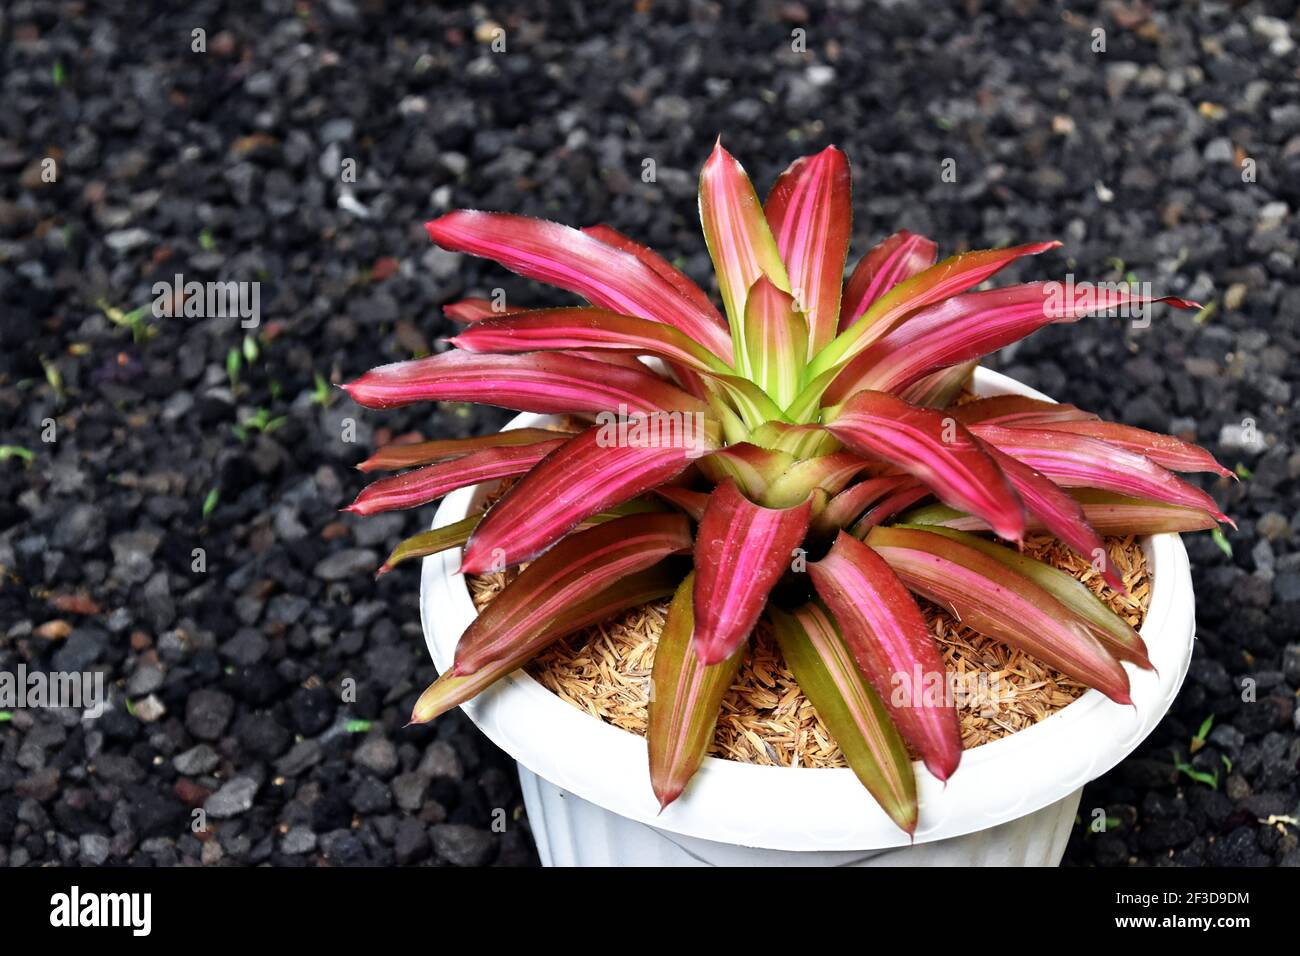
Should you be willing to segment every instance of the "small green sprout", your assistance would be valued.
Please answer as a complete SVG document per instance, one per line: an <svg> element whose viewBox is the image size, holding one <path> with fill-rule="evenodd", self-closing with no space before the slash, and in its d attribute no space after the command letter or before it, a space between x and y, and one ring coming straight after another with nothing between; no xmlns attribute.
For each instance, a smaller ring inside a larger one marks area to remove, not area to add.
<svg viewBox="0 0 1300 956"><path fill-rule="evenodd" d="M277 416L272 418L266 408L260 406L254 415L245 420L242 424L233 425L232 429L242 442L246 442L251 431L267 434L281 427L287 420L285 416Z"/></svg>
<svg viewBox="0 0 1300 956"><path fill-rule="evenodd" d="M1177 771L1185 775L1196 782L1203 784L1217 791L1219 777L1217 772L1209 773L1197 770L1179 757L1174 751L1174 766Z"/></svg>
<svg viewBox="0 0 1300 956"><path fill-rule="evenodd" d="M1233 556L1233 547L1231 543L1224 534L1220 528L1216 527L1211 530L1211 537L1214 542L1225 555L1230 558Z"/></svg>
<svg viewBox="0 0 1300 956"><path fill-rule="evenodd" d="M220 499L220 491L219 487L214 487L209 491L204 500L202 507L202 517L205 519L209 517L215 509Z"/></svg>
<svg viewBox="0 0 1300 956"><path fill-rule="evenodd" d="M1192 739L1189 746L1190 753L1195 754L1204 746L1208 735L1212 727L1214 719L1214 715L1210 714L1201 724L1196 734Z"/></svg>
<svg viewBox="0 0 1300 956"><path fill-rule="evenodd" d="M226 359L226 370L232 389L238 386L243 363L241 351L232 347L228 352Z"/></svg>
<svg viewBox="0 0 1300 956"><path fill-rule="evenodd" d="M198 237L199 247L205 251L210 251L214 249L216 244L210 229L204 228L200 233Z"/></svg>
<svg viewBox="0 0 1300 956"><path fill-rule="evenodd" d="M141 306L129 312L125 312L101 299L97 304L100 309L111 322L131 330L133 342L140 344L147 341L156 335L158 330L146 321L147 316L151 314L151 306Z"/></svg>
<svg viewBox="0 0 1300 956"><path fill-rule="evenodd" d="M14 445L0 445L0 462L13 458L21 459L29 468L34 459L34 453L28 449Z"/></svg>
<svg viewBox="0 0 1300 956"><path fill-rule="evenodd" d="M345 724L345 730L349 733L355 734L368 732L372 726L372 722L364 719L350 719Z"/></svg>
<svg viewBox="0 0 1300 956"><path fill-rule="evenodd" d="M334 397L334 393L328 382L319 372L314 372L314 384L311 401L323 407L328 407L332 404Z"/></svg>

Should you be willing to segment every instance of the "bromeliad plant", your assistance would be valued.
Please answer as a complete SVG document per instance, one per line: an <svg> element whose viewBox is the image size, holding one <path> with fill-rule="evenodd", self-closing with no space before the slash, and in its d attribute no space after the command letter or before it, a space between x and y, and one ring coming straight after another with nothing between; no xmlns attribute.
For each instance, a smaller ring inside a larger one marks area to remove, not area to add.
<svg viewBox="0 0 1300 956"><path fill-rule="evenodd" d="M374 369L345 387L359 404L379 409L423 400L480 402L521 411L596 419L576 433L525 427L485 437L385 447L360 468L411 470L371 483L348 509L363 514L421 506L457 488L504 477L518 479L487 512L403 541L380 572L404 560L463 545L462 574L527 565L463 633L451 668L419 697L412 720L423 723L471 698L560 638L636 605L673 596L655 658L648 730L651 783L662 807L679 797L707 751L721 704L749 637L765 614L789 667L862 782L901 829L914 832L918 809L909 746L939 780L954 773L962 753L958 719L948 694L898 693L905 675L943 675L942 658L910 591L949 608L965 623L1022 649L1123 704L1131 701L1123 661L1150 668L1144 641L1075 578L989 538L1019 543L1028 530L1047 530L1090 560L1113 588L1124 584L1107 564L1101 535L1196 530L1226 520L1208 495L1172 474L1174 470L1228 473L1206 452L1177 439L1105 421L1072 406L1007 395L955 404L979 358L1046 325L1116 308L1193 302L1042 282L969 292L1016 259L1054 248L1053 242L958 254L935 264L936 243L903 230L870 249L843 282L851 221L849 163L834 146L792 164L761 205L742 167L718 144L702 171L698 206L724 309L658 254L604 225L582 229L500 213L457 210L426 225L433 242L583 296L581 307L501 310L474 298L446 307L447 315L466 326L446 353Z"/></svg>

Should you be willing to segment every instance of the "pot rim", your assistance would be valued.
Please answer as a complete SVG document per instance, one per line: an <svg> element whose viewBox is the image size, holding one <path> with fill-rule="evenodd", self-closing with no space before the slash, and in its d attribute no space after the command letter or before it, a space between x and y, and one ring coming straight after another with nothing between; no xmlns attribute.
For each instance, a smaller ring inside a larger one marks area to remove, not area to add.
<svg viewBox="0 0 1300 956"><path fill-rule="evenodd" d="M909 837L894 824L848 768L781 768L707 757L683 795L661 813L651 790L645 738L607 723L560 699L520 668L462 706L472 721L496 744L531 771L585 800L657 829L708 840L781 850L859 850L908 845ZM945 839L996 826L1056 802L1112 768L1137 747L1168 710L1187 672L1195 635L1194 598L1187 555L1178 534L1161 534L1141 539L1153 580L1150 606L1140 631L1157 672L1140 670L1126 663L1134 707L1120 706L1092 688L1070 704L1031 727L964 752L960 765L945 786L915 761L919 811L915 844ZM458 638L477 613L459 569L460 548L423 559L419 609L426 642L440 673L450 665ZM448 494L437 510L433 528L463 519L489 488L477 485ZM1014 393L1052 400L1000 373L977 367L973 384L980 396ZM549 416L521 413L504 430L545 424Z"/></svg>

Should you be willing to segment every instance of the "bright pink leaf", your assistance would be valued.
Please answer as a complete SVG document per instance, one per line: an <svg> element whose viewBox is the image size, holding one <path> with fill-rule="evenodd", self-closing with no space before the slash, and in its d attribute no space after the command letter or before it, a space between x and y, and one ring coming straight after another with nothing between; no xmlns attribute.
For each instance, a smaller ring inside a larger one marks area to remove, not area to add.
<svg viewBox="0 0 1300 956"><path fill-rule="evenodd" d="M937 684L946 692L946 673L941 653L915 601L879 554L863 543L841 531L827 556L807 566L818 594L827 605L862 672L881 697L901 735L920 754L928 769L940 780L946 780L957 767L961 754L961 735L956 710L944 691L935 696L926 692Z"/></svg>
<svg viewBox="0 0 1300 956"><path fill-rule="evenodd" d="M970 433L953 419L935 410L917 408L893 396L878 392L860 392L845 403L827 428L848 447L865 456L877 456L908 472L926 484L942 501L985 518L1002 537L1019 541L1023 534L1024 518L1021 502L1005 476Z"/></svg>
<svg viewBox="0 0 1300 956"><path fill-rule="evenodd" d="M895 286L933 266L938 246L926 237L902 229L884 239L859 260L845 286L838 329L842 332L854 324L875 301Z"/></svg>
<svg viewBox="0 0 1300 956"><path fill-rule="evenodd" d="M986 554L940 535L913 528L875 527L866 539L911 590L950 610L965 625L1018 648L1098 690L1118 703L1131 704L1128 675L1086 624L1040 586Z"/></svg>
<svg viewBox="0 0 1300 956"><path fill-rule="evenodd" d="M1212 497L1142 455L1093 438L1061 432L976 424L971 431L980 438L1035 469L1062 487L1094 488L1207 511L1221 521L1233 524L1218 508Z"/></svg>
<svg viewBox="0 0 1300 956"><path fill-rule="evenodd" d="M486 355L454 350L426 358L390 364L372 369L343 387L357 403L370 408L389 408L421 401L476 402L524 411L547 413L594 413L617 410L624 405L632 415L649 415L658 411L707 412L709 406L649 371L618 367L571 355L552 353L516 355Z"/></svg>
<svg viewBox="0 0 1300 956"><path fill-rule="evenodd" d="M771 509L758 506L745 497L731 480L714 488L700 522L695 547L696 579L694 601L696 653L704 664L715 664L729 657L751 632L775 583L790 568L794 551L802 542L810 520L811 504L807 500L793 508Z"/></svg>
<svg viewBox="0 0 1300 956"><path fill-rule="evenodd" d="M791 288L807 322L808 354L814 354L831 341L836 333L840 308L841 285L851 232L852 213L850 168L844 153L830 145L816 155L796 160L778 179L768 197L764 212L787 272Z"/></svg>
<svg viewBox="0 0 1300 956"><path fill-rule="evenodd" d="M683 298L669 281L637 257L559 223L500 213L463 210L449 213L425 225L432 241L447 249L492 259L514 272L582 295L595 305L621 313L649 318L678 328L723 359L731 358L731 344L726 332L711 313Z"/></svg>
<svg viewBox="0 0 1300 956"><path fill-rule="evenodd" d="M711 446L707 435L691 435L691 442L632 441L631 431L624 439L613 424L593 427L564 443L519 480L489 511L464 550L461 573L482 573L490 569L509 567L536 557L591 515L624 502L667 481L684 471L695 455Z"/></svg>
<svg viewBox="0 0 1300 956"><path fill-rule="evenodd" d="M418 507L431 502L454 490L485 481L522 474L530 470L550 453L564 444L567 439L561 438L527 445L484 449L453 460L438 463L372 482L358 494L354 502L342 510L363 515Z"/></svg>

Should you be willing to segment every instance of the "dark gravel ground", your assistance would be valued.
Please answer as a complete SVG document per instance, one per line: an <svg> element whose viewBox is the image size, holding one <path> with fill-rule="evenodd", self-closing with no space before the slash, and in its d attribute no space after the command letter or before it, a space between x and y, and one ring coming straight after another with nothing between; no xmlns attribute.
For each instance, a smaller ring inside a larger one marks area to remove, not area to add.
<svg viewBox="0 0 1300 956"><path fill-rule="evenodd" d="M360 521L336 513L363 483L350 466L391 434L470 435L497 428L505 414L453 406L372 413L314 385L438 347L441 303L501 286L517 302L548 301L500 269L430 249L420 223L445 209L467 205L611 224L709 274L695 215L695 175L719 131L763 189L791 158L835 141L856 163L856 249L901 226L935 235L945 250L1060 237L1066 248L1033 263L1033 274L1114 280L1130 270L1159 290L1216 304L1198 319L1161 311L1146 330L1112 318L1046 330L999 363L1024 381L1119 420L1194 437L1249 478L1209 486L1238 523L1228 556L1207 534L1190 538L1201 634L1187 683L1171 714L1135 756L1087 789L1080 814L1110 817L1107 833L1079 832L1066 857L1075 865L1299 865L1300 574L1296 389L1300 298L1300 56L1294 3L970 3L913 11L908 4L716 3L494 3L467 11L377 0L192 4L181 14L140 3L16 2L0 9L0 443L31 451L0 461L0 669L101 670L111 691L111 709L94 721L70 711L15 710L0 727L0 864L526 864L536 861L511 764L455 712L422 729L401 729L415 696L434 675L419 630L414 569L372 581L371 570L392 543L426 525L432 510ZM151 304L155 280L259 280L262 321L235 382L226 365L249 333L229 319L142 317L136 332L109 317ZM491 52L492 22L505 27L506 52ZM1214 726L1194 756L1191 740L1211 713ZM941 180L943 159L956 160L957 182ZM55 159L56 182L42 181L42 159ZM657 182L640 179L645 158L656 161ZM355 159L356 183L341 182L344 160Z"/></svg>

